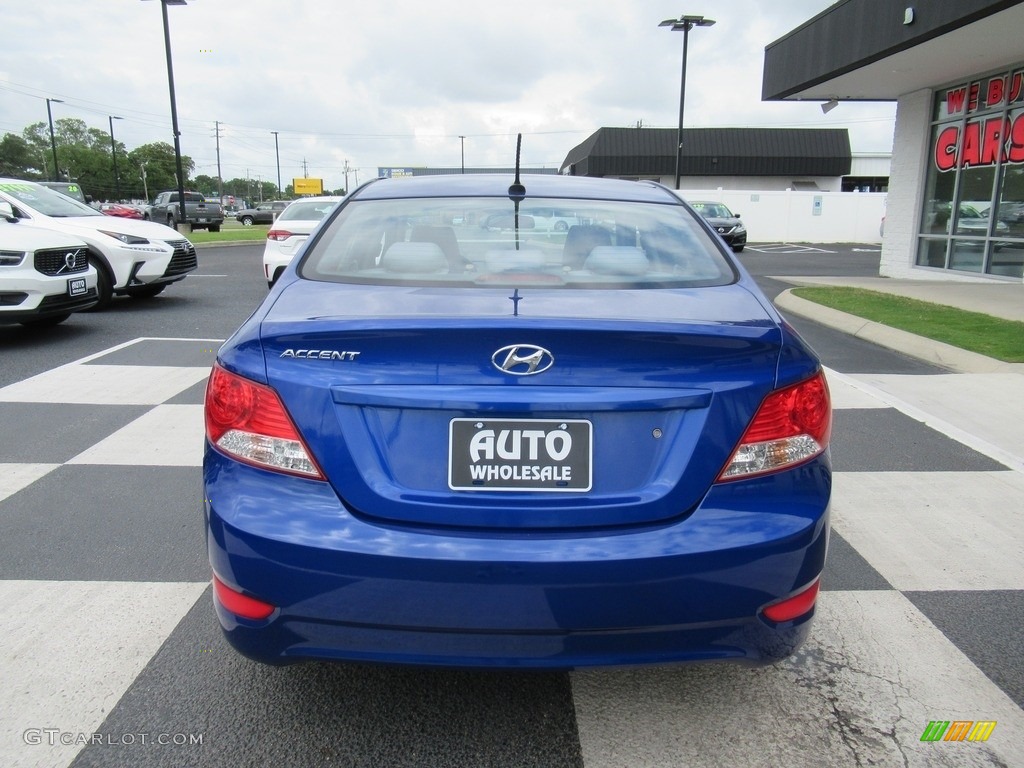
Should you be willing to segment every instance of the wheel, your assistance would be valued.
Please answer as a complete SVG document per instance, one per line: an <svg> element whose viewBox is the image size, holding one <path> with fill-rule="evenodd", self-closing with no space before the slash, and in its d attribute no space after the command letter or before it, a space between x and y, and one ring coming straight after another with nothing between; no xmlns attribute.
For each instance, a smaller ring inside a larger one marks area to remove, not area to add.
<svg viewBox="0 0 1024 768"><path fill-rule="evenodd" d="M243 226L252 226L254 219L250 216L244 216L239 220Z"/></svg>
<svg viewBox="0 0 1024 768"><path fill-rule="evenodd" d="M157 296L166 288L166 284L162 283L161 284L138 286L130 287L126 289L126 294L133 298L151 298Z"/></svg>
<svg viewBox="0 0 1024 768"><path fill-rule="evenodd" d="M217 224L213 224L215 225L210 225L209 228L208 228L210 232L219 232L221 229L221 225Z"/></svg>
<svg viewBox="0 0 1024 768"><path fill-rule="evenodd" d="M97 311L106 308L110 303L113 297L113 280L104 263L95 257L90 257L89 262L97 270L97 284L98 302L87 311Z"/></svg>
<svg viewBox="0 0 1024 768"><path fill-rule="evenodd" d="M554 226L554 230L558 232L566 232L568 229L568 224L563 221L557 221Z"/></svg>
<svg viewBox="0 0 1024 768"><path fill-rule="evenodd" d="M70 317L70 313L67 314L53 315L45 317L22 321L21 325L28 327L35 327L39 328L55 326L65 321Z"/></svg>
<svg viewBox="0 0 1024 768"><path fill-rule="evenodd" d="M739 244L741 245L736 245L732 247L732 249L735 253L739 253L743 251L745 247L745 244Z"/></svg>

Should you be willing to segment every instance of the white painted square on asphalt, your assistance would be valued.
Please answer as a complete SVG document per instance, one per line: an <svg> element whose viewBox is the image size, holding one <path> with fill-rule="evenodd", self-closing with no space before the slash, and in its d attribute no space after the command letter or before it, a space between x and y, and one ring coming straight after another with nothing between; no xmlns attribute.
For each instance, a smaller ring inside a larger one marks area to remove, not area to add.
<svg viewBox="0 0 1024 768"><path fill-rule="evenodd" d="M60 466L58 464L22 463L0 463L0 501L1 501L16 493Z"/></svg>
<svg viewBox="0 0 1024 768"><path fill-rule="evenodd" d="M68 365L45 372L0 389L0 402L27 402L156 405L167 400L207 377L210 368L195 367Z"/></svg>
<svg viewBox="0 0 1024 768"><path fill-rule="evenodd" d="M578 671L570 675L584 766L588 768L620 768L624 766L710 768L722 766L812 768L855 765L953 767L1024 764L1024 712L960 652L907 598L894 591L822 592L811 638L798 654L775 666L756 669L733 665ZM920 738L931 720L997 721L988 742L922 742Z"/></svg>
<svg viewBox="0 0 1024 768"><path fill-rule="evenodd" d="M835 473L832 500L832 527L898 590L977 590L1024 589L1024 474L1010 471L1000 472L861 472Z"/></svg>
<svg viewBox="0 0 1024 768"><path fill-rule="evenodd" d="M59 738L53 746L38 730L51 729L72 735L93 733L206 588L207 583L147 583L23 581L0 580L0 676L5 691L0 699L0 764L7 768L19 766L68 765L82 747L82 743L62 744ZM38 734L44 743L32 743Z"/></svg>
<svg viewBox="0 0 1024 768"><path fill-rule="evenodd" d="M178 405L159 405L70 460L69 464L126 465L143 466L202 466L205 427L202 405Z"/></svg>
<svg viewBox="0 0 1024 768"><path fill-rule="evenodd" d="M1021 469L1020 458L1024 455L1024 374L1012 373L959 374L939 375L851 374L850 378L880 392L894 406L950 436L1001 461L1009 460L1007 465ZM997 450L986 450L990 446Z"/></svg>

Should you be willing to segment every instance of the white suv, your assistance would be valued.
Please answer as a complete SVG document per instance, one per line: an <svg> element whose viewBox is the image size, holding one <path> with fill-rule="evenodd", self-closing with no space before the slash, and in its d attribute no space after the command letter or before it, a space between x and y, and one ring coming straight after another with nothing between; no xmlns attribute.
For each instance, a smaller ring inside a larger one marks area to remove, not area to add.
<svg viewBox="0 0 1024 768"><path fill-rule="evenodd" d="M98 301L96 269L89 264L87 243L66 234L29 226L22 226L8 203L0 202L0 324L19 323L31 326L48 326L63 322L73 312L94 306Z"/></svg>
<svg viewBox="0 0 1024 768"><path fill-rule="evenodd" d="M89 249L89 261L97 270L98 306L107 305L114 294L143 298L155 296L169 284L182 279L198 267L195 246L173 229L158 223L107 216L77 201L34 182L0 177L0 203L7 202L22 225L49 229L66 233L85 242Z"/></svg>

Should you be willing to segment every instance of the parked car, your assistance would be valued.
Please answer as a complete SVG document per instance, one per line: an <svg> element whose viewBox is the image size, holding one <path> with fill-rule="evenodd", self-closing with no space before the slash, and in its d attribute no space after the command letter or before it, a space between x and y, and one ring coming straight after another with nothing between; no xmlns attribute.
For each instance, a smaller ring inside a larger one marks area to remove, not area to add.
<svg viewBox="0 0 1024 768"><path fill-rule="evenodd" d="M97 269L98 308L107 305L114 295L126 295L138 298L148 298L160 293L170 284L183 279L198 266L195 246L174 230L157 223L106 216L87 205L33 182L0 178L0 202L8 202L23 226L35 226L59 231L85 242L89 248L89 261Z"/></svg>
<svg viewBox="0 0 1024 768"><path fill-rule="evenodd" d="M96 269L89 264L87 243L64 233L28 226L22 226L10 203L0 200L0 324L19 323L30 326L49 326L61 323L73 313L94 306L98 301Z"/></svg>
<svg viewBox="0 0 1024 768"><path fill-rule="evenodd" d="M198 229L208 229L211 233L220 231L224 218L223 210L220 202L208 200L201 193L185 191L185 221L189 226L191 231ZM179 203L179 192L171 190L159 193L154 199L147 212L151 220L164 223L175 230L181 222L181 207Z"/></svg>
<svg viewBox="0 0 1024 768"><path fill-rule="evenodd" d="M85 204L89 204L93 202L91 196L86 195L84 191L80 185L74 182L64 182L40 181L38 183L63 194Z"/></svg>
<svg viewBox="0 0 1024 768"><path fill-rule="evenodd" d="M272 201L258 204L254 207L241 209L235 214L235 218L245 226L249 226L256 224L272 223L284 210L288 205L290 201L285 201Z"/></svg>
<svg viewBox="0 0 1024 768"><path fill-rule="evenodd" d="M318 196L299 199L289 204L277 218L272 228L268 231L263 260L264 275L271 287L299 250L302 245L320 222L343 197L337 196Z"/></svg>
<svg viewBox="0 0 1024 768"><path fill-rule="evenodd" d="M457 175L372 180L351 193L329 213L259 307L219 350L206 392L203 502L217 616L230 644L247 656L275 665L315 658L447 666L545 668L721 660L768 664L792 653L808 635L828 542L831 408L821 364L704 220L669 189L657 183L561 176ZM553 206L577 212L582 221L560 241L450 222L452 209L472 223L500 206L510 218Z"/></svg>
<svg viewBox="0 0 1024 768"><path fill-rule="evenodd" d="M137 219L141 220L145 217L140 210L132 206L110 203L102 203L99 209L101 213L110 216L115 216L123 218Z"/></svg>
<svg viewBox="0 0 1024 768"><path fill-rule="evenodd" d="M740 214L732 212L724 203L709 201L689 201L693 208L706 218L714 229L733 250L738 253L743 251L747 241L747 232L744 225L740 219Z"/></svg>
<svg viewBox="0 0 1024 768"><path fill-rule="evenodd" d="M570 227L582 223L573 211L548 208L539 208L534 210L532 216L535 229L542 231L567 232Z"/></svg>

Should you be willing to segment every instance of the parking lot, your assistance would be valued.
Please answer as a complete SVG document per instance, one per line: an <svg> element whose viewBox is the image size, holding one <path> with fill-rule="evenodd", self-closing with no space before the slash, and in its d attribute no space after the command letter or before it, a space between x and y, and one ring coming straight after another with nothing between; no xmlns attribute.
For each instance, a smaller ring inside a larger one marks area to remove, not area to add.
<svg viewBox="0 0 1024 768"><path fill-rule="evenodd" d="M75 315L62 326L45 330L0 327L0 419L9 438L0 445L0 592L2 596L0 766L344 765L349 766L947 766L1024 764L1024 652L1019 627L1024 615L1022 572L1024 477L958 434L925 424L892 393L947 372L794 318L827 365L836 413L832 448L835 477L830 552L815 626L807 646L782 664L758 669L721 665L535 673L458 671L315 663L279 669L262 667L237 655L222 639L211 603L201 515L202 404L205 381L218 347L266 295L258 245L201 249L199 271L150 301L117 300L107 312ZM741 257L770 297L786 286L785 275L877 274L878 247L751 243ZM935 723L969 723L974 740L923 740Z"/></svg>

